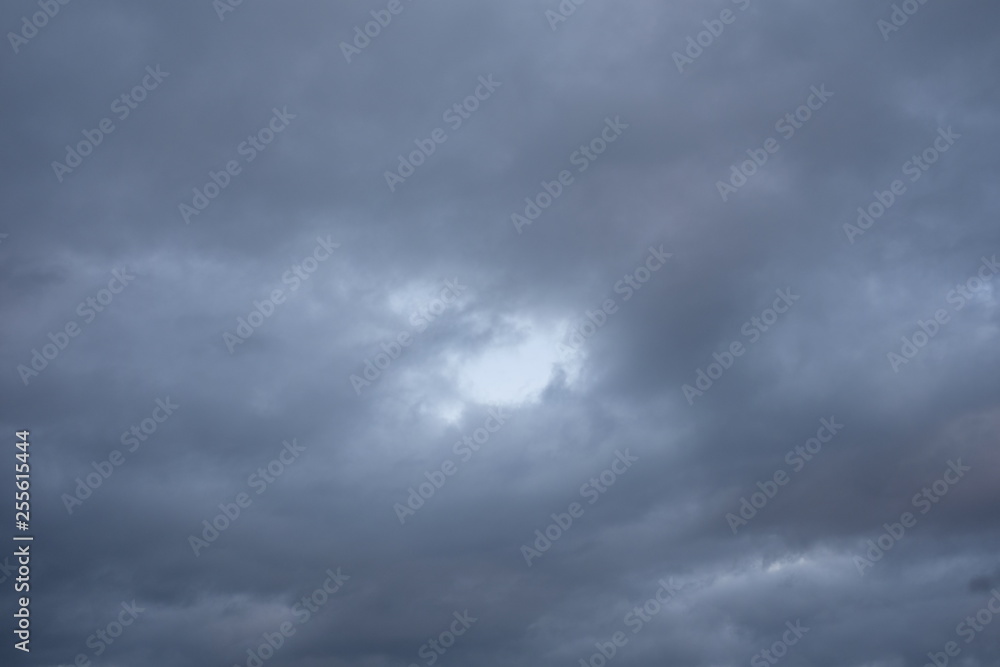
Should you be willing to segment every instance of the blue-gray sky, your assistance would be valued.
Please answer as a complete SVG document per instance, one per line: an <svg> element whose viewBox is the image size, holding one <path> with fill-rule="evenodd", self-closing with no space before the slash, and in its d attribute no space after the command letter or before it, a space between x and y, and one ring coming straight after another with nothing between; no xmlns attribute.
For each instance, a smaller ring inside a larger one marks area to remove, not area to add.
<svg viewBox="0 0 1000 667"><path fill-rule="evenodd" d="M262 664L275 667L453 665L680 666L919 667L942 655L962 667L997 665L1000 580L998 517L998 169L998 7L983 1L942 2L574 1L169 2L13 2L3 5L0 263L0 418L12 453L17 430L31 430L32 652L16 652L6 623L3 664L179 667L253 665L267 636L280 645ZM1 561L6 617L14 611L10 561Z"/></svg>

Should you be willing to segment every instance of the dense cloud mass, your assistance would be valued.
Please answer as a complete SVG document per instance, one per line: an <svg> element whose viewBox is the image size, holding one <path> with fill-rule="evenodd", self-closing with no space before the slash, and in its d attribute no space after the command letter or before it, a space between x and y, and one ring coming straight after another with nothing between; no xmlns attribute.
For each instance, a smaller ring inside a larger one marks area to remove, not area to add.
<svg viewBox="0 0 1000 667"><path fill-rule="evenodd" d="M4 665L198 667L588 666L983 667L1000 664L998 296L998 4L979 0L774 1L396 0L341 2L15 0L0 9L5 38L0 263L4 498L13 499L17 431L30 430L30 528L19 532L8 504L8 535L30 534L30 653L16 649L18 541L3 550Z"/></svg>

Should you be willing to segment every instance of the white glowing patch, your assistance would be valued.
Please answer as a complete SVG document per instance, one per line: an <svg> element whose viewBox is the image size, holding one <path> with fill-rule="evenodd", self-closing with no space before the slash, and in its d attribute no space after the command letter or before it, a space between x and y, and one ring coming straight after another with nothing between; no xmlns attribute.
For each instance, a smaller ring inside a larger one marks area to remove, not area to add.
<svg viewBox="0 0 1000 667"><path fill-rule="evenodd" d="M543 328L524 320L512 320L512 332L475 356L464 358L453 357L450 361L452 376L460 394L468 400L483 404L502 404L513 405L535 401L551 380L554 371L560 367L567 375L567 382L574 382L579 372L580 359L565 359L558 347L566 335L567 324L561 323Z"/></svg>
<svg viewBox="0 0 1000 667"><path fill-rule="evenodd" d="M459 402L446 402L441 404L435 409L435 413L446 423L453 424L459 423L464 412L465 406Z"/></svg>
<svg viewBox="0 0 1000 667"><path fill-rule="evenodd" d="M779 572L783 570L800 566L808 565L808 562L805 556L801 556L796 559L777 560L773 562L764 570L769 573Z"/></svg>
<svg viewBox="0 0 1000 667"><path fill-rule="evenodd" d="M423 304L434 298L440 290L440 286L436 286L427 282L413 282L394 291L388 295L387 304L390 311L399 316L407 316Z"/></svg>
<svg viewBox="0 0 1000 667"><path fill-rule="evenodd" d="M388 294L386 304L390 313L405 318L416 315L432 320L458 305L465 303L469 296L466 285L460 280L452 279L444 279L438 282L421 280L411 282Z"/></svg>
<svg viewBox="0 0 1000 667"><path fill-rule="evenodd" d="M993 282L984 282L982 288L976 292L974 292L976 301L987 304L992 308L996 306L996 300Z"/></svg>

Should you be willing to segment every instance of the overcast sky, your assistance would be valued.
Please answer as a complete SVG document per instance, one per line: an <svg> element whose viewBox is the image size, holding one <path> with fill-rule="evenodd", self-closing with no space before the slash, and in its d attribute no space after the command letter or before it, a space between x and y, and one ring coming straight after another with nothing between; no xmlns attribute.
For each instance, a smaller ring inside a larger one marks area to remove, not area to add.
<svg viewBox="0 0 1000 667"><path fill-rule="evenodd" d="M18 429L31 432L31 654L15 650L9 619L2 650L4 665L150 667L660 666L905 667L1000 664L1000 540L997 437L1000 426L997 192L999 6L982 0L710 1L405 0L356 2L14 2L3 3L0 264L0 419L11 454ZM14 613L12 547L3 551L4 616Z"/></svg>

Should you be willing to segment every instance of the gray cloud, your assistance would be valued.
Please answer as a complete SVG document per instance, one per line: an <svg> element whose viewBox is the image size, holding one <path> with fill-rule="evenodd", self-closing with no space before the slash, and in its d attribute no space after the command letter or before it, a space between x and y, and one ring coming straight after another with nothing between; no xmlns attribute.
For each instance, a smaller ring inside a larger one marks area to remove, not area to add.
<svg viewBox="0 0 1000 667"><path fill-rule="evenodd" d="M993 665L1000 653L984 613L997 586L997 304L993 274L978 273L1000 250L996 229L997 121L995 8L982 3L895 3L918 11L890 32L894 3L850 1L824 10L800 2L562 3L567 21L549 24L558 2L459 3L400 0L353 7L243 3L220 15L212 2L66 4L4 59L2 187L7 214L0 226L4 426L31 432L31 655L4 644L5 663L55 667L89 659L95 665L247 665L254 653L274 667L541 664L816 665L922 666L954 640L963 665ZM391 192L384 175L441 128L446 138ZM861 235L844 232L899 179L906 188ZM779 122L806 102L814 86L834 93L790 134ZM457 127L447 110L474 94L482 76L500 83ZM17 34L42 5L22 1L0 9L0 25ZM961 136L925 170L911 162L948 129ZM266 147L250 149L277 109L294 116ZM385 25L348 62L343 45L379 17ZM267 467L293 438L305 449L264 485ZM99 638L133 600L142 610L112 643ZM610 484L601 475L625 449L639 460ZM180 406L150 433L141 426L166 397ZM195 556L189 542L219 515L216 537ZM52 166L74 151L100 140L69 174ZM136 277L110 299L100 293L122 267ZM542 555L527 565L522 550L552 526ZM811 446L822 419L844 424L831 440ZM723 201L716 182L730 182L734 169L752 173ZM237 331L242 317L254 331L230 351L222 334ZM506 421L484 440L476 431L498 407ZM311 270L318 236L341 245ZM642 271L652 246L672 255L656 271ZM776 289L800 296L772 320ZM599 139L607 119L628 125L613 142ZM196 206L195 188L209 200L186 225L180 205ZM533 200L540 210L520 232L512 222ZM347 577L334 593L316 594L338 567ZM92 493L68 512L65 497L81 484ZM149 67L169 74L136 96ZM448 280L465 286L453 302L438 299ZM477 620L449 639L456 612ZM702 51L678 72L690 36ZM958 459L969 471L934 487ZM743 168L773 138L765 163ZM655 596L665 580L677 589L664 603ZM793 644L786 623L809 628ZM418 506L401 524L395 505Z"/></svg>

